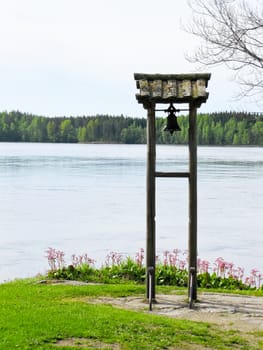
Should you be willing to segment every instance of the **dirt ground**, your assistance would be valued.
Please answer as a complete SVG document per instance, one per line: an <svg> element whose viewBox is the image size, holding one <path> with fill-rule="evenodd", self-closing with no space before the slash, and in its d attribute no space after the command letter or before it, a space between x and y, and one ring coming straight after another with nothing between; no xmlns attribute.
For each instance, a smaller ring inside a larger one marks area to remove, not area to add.
<svg viewBox="0 0 263 350"><path fill-rule="evenodd" d="M224 329L238 329L242 332L259 331L263 331L263 298L259 297L234 295L217 293L199 293L198 298L198 302L194 305L193 309L189 309L185 295L166 295L158 294L156 297L157 304L153 304L152 311L149 311L149 307L145 300L144 296L116 298L102 297L94 299L87 298L86 301L90 303L97 303L110 304L117 307L146 312L151 312L157 314L180 319L185 319L213 323L217 324Z"/></svg>

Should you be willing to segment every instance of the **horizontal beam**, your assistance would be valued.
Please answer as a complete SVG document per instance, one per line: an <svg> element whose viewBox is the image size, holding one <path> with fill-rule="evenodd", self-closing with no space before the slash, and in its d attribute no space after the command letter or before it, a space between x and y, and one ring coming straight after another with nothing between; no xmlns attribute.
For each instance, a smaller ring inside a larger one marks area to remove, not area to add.
<svg viewBox="0 0 263 350"><path fill-rule="evenodd" d="M190 174L189 172L155 172L155 177L159 177L172 178L170 177L177 178L189 178Z"/></svg>
<svg viewBox="0 0 263 350"><path fill-rule="evenodd" d="M154 97L150 96L141 96L140 94L136 94L136 98L138 102L139 103L147 105L147 103L164 104L170 103L179 104L184 103L182 104L189 103L194 103L196 107L200 107L202 103L205 103L208 98L209 94L210 93L206 93L205 96L197 97L187 96L181 97L173 96L166 98L164 98L161 96Z"/></svg>
<svg viewBox="0 0 263 350"><path fill-rule="evenodd" d="M138 73L134 73L134 76L135 80L195 80L202 79L209 80L211 76L211 74L209 73L200 73L180 74L152 74Z"/></svg>

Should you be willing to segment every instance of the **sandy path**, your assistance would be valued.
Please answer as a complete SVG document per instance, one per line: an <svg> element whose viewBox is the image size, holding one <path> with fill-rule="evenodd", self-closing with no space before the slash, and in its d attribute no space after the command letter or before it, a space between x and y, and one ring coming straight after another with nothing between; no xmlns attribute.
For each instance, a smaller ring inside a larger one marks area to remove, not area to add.
<svg viewBox="0 0 263 350"><path fill-rule="evenodd" d="M153 309L152 313L182 319L186 319L196 321L210 322L218 324L226 329L238 329L243 332L256 331L263 331L263 298L259 297L214 293L199 293L198 300L193 309L189 309L187 301L186 295L164 295L158 294L156 298L157 303L153 305ZM110 304L119 307L139 311L150 312L148 306L143 296L139 297L129 297L117 298L103 297L94 299L86 298L86 301L92 303L99 303Z"/></svg>

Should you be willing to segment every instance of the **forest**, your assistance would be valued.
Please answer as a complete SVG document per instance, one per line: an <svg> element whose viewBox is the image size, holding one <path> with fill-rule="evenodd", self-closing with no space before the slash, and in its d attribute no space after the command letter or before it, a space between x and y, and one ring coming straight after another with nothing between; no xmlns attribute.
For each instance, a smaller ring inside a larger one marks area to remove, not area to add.
<svg viewBox="0 0 263 350"><path fill-rule="evenodd" d="M141 144L146 143L146 126L147 122L145 118L135 118L123 116L98 115L94 116L64 117L46 117L34 115L17 111L0 112L0 142L38 142L61 143L110 143ZM235 112L217 112L219 113L201 114L197 115L198 145L263 145L263 114ZM156 142L159 144L188 144L188 119L187 115L178 116L178 121L181 131L175 133L171 135L163 130L166 124L166 116L156 118Z"/></svg>

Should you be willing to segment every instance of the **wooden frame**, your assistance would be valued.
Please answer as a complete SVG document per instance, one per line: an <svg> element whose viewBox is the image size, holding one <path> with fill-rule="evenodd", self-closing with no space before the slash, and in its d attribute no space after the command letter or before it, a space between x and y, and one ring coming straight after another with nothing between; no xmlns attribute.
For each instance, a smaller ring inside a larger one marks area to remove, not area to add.
<svg viewBox="0 0 263 350"><path fill-rule="evenodd" d="M153 74L135 73L134 76L140 93L135 95L137 100L147 111L147 168L146 191L147 202L146 237L146 257L147 279L147 298L152 301L156 299L155 285L156 235L155 219L156 211L156 177L177 178L188 177L189 187L189 226L188 243L189 257L188 262L189 278L190 279L190 269L193 275L193 299L197 300L197 280L196 276L197 270L197 136L196 123L197 109L202 103L206 102L208 95L206 88L211 75L206 73L204 74ZM157 103L189 103L189 172L156 172L156 148L155 111ZM190 287L188 282L188 295L190 292ZM149 278L148 271L151 271L151 278Z"/></svg>

